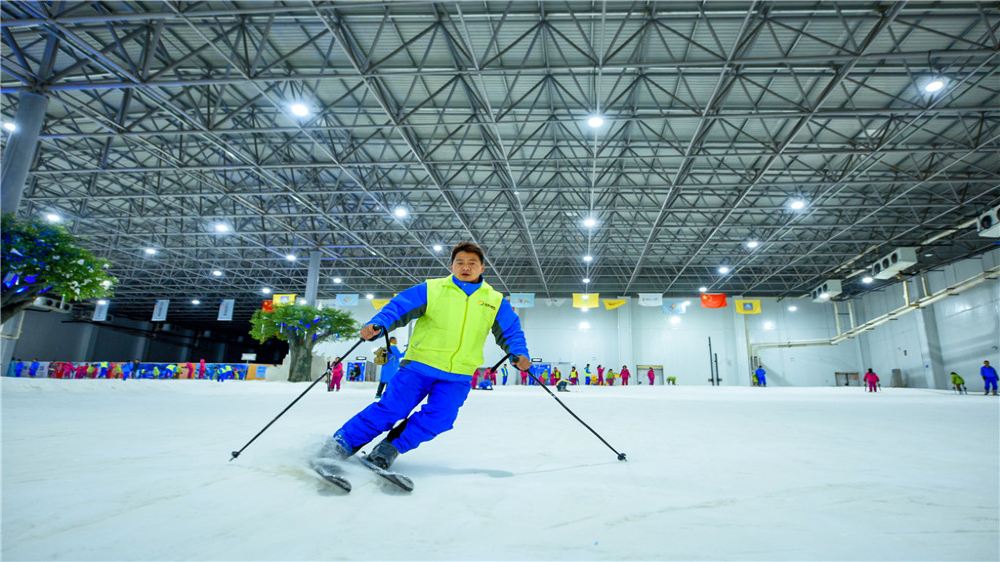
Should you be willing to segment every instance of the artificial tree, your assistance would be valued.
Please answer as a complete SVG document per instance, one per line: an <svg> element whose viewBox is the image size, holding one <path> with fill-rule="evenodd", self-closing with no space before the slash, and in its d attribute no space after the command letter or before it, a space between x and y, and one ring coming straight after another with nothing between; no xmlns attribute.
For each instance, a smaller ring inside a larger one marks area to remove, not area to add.
<svg viewBox="0 0 1000 562"><path fill-rule="evenodd" d="M61 226L46 223L36 219L21 219L9 213L0 217L0 229L2 233L2 248L0 252L0 276L2 283L0 290L0 324L5 322L32 304L37 296L47 294L62 298L69 302L109 296L116 279L108 273L109 263L77 245L76 240Z"/></svg>
<svg viewBox="0 0 1000 562"><path fill-rule="evenodd" d="M274 307L269 311L260 308L252 315L250 335L259 342L263 343L273 338L289 343L290 358L289 382L308 381L312 379L311 369L314 346L321 341L347 339L356 336L360 328L348 312L333 308L320 309L309 305L289 304Z"/></svg>

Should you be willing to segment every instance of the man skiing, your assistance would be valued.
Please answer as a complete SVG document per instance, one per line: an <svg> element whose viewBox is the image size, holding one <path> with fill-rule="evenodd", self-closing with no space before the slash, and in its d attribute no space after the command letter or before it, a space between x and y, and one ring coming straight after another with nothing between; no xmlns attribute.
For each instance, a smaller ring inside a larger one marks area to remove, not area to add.
<svg viewBox="0 0 1000 562"><path fill-rule="evenodd" d="M867 385L867 392L877 392L877 386L880 380L876 373L869 367L866 373L863 378Z"/></svg>
<svg viewBox="0 0 1000 562"><path fill-rule="evenodd" d="M758 366L758 367L754 373L757 379L757 383L759 386L766 387L766 371L762 366Z"/></svg>
<svg viewBox="0 0 1000 562"><path fill-rule="evenodd" d="M984 394L989 394L992 385L992 394L997 396L998 380L998 374L996 369L990 365L988 360L984 361L980 371L981 375L984 380L984 386L985 390Z"/></svg>
<svg viewBox="0 0 1000 562"><path fill-rule="evenodd" d="M383 307L360 331L361 339L372 340L386 330L391 331L417 319L404 360L381 400L370 405L346 422L322 447L314 462L318 465L347 458L399 421L404 420L388 437L376 445L367 457L369 462L386 470L398 457L451 428L471 389L471 377L483 361L483 348L487 335L492 332L498 345L515 358L511 363L524 372L531 367L530 356L519 320L508 301L482 279L486 261L482 249L470 242L461 242L453 248L451 256L451 276L432 279L404 290ZM427 402L417 413L410 414L425 398Z"/></svg>

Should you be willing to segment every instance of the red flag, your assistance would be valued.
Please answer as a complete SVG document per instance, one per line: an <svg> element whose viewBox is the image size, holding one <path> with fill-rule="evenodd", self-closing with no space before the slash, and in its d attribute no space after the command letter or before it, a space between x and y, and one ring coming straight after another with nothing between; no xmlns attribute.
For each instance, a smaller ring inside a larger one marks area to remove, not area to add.
<svg viewBox="0 0 1000 562"><path fill-rule="evenodd" d="M273 312L273 300L266 300L262 302L262 310L265 312L269 312L267 313Z"/></svg>
<svg viewBox="0 0 1000 562"><path fill-rule="evenodd" d="M727 296L723 293L704 293L700 295L701 301L701 306L704 308L725 308L727 305Z"/></svg>

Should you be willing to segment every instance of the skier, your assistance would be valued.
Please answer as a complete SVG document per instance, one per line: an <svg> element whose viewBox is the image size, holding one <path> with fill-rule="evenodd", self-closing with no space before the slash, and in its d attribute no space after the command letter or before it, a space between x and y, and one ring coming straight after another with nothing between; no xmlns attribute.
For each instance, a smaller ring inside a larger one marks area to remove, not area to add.
<svg viewBox="0 0 1000 562"><path fill-rule="evenodd" d="M584 384L586 385L590 385L591 383L591 370L590 365L589 363L585 365L584 370Z"/></svg>
<svg viewBox="0 0 1000 562"><path fill-rule="evenodd" d="M37 359L33 359L29 366L29 376L33 378L37 376L38 371L40 367L40 363Z"/></svg>
<svg viewBox="0 0 1000 562"><path fill-rule="evenodd" d="M612 368L608 368L605 374L605 384L608 386L613 386L616 376Z"/></svg>
<svg viewBox="0 0 1000 562"><path fill-rule="evenodd" d="M647 377L649 381L649 385L653 387L655 380L655 372L653 368L650 368L647 372Z"/></svg>
<svg viewBox="0 0 1000 562"><path fill-rule="evenodd" d="M965 384L964 379L957 373L954 371L950 373L951 378L951 382L953 386L957 393L962 394L964 391L964 394L968 394Z"/></svg>
<svg viewBox="0 0 1000 562"><path fill-rule="evenodd" d="M200 379L204 379L206 371L206 362L204 358L199 360L198 377Z"/></svg>
<svg viewBox="0 0 1000 562"><path fill-rule="evenodd" d="M381 309L362 329L360 335L363 340L372 340L385 330L390 331L417 319L406 358L383 399L370 405L345 423L324 445L317 455L316 464L346 459L378 435L404 420L387 438L378 443L367 457L367 462L387 470L397 457L451 429L461 407L470 392L470 376L483 361L483 345L491 330L498 345L513 356L513 364L524 372L531 367L530 357L519 319L504 296L484 281L485 257L481 247L469 242L461 242L451 250L451 276L431 279L402 291ZM417 413L410 414L425 398L429 401Z"/></svg>
<svg viewBox="0 0 1000 562"><path fill-rule="evenodd" d="M344 374L343 364L339 362L341 358L337 357L334 363L330 364L328 368L330 375L328 379L328 392L335 389L339 392L341 388L341 384Z"/></svg>
<svg viewBox="0 0 1000 562"><path fill-rule="evenodd" d="M758 367L754 373L757 379L759 386L766 387L766 371L762 366L758 366Z"/></svg>
<svg viewBox="0 0 1000 562"><path fill-rule="evenodd" d="M629 380L630 372L625 364L623 366L619 374L622 382L622 386L627 386Z"/></svg>
<svg viewBox="0 0 1000 562"><path fill-rule="evenodd" d="M397 341L395 337L390 337L389 342L389 347L387 351L386 363L381 366L380 373L380 381L375 396L377 398L381 398L387 385L399 369L399 365L403 355L396 345Z"/></svg>
<svg viewBox="0 0 1000 562"><path fill-rule="evenodd" d="M571 366L571 369L569 377L570 382L574 385L578 385L579 379L579 374L577 371L575 366Z"/></svg>
<svg viewBox="0 0 1000 562"><path fill-rule="evenodd" d="M596 369L597 373L597 385L604 385L604 372L605 370L602 365L599 364Z"/></svg>
<svg viewBox="0 0 1000 562"><path fill-rule="evenodd" d="M507 365L503 365L501 368L502 378L502 384L506 386L507 385L508 377L508 369Z"/></svg>
<svg viewBox="0 0 1000 562"><path fill-rule="evenodd" d="M520 372L520 381L521 385L527 385L528 375L528 371L525 369L521 369Z"/></svg>
<svg viewBox="0 0 1000 562"><path fill-rule="evenodd" d="M866 373L862 379L867 383L867 392L877 392L877 385L880 379L875 372L869 367Z"/></svg>
<svg viewBox="0 0 1000 562"><path fill-rule="evenodd" d="M561 372L557 366L556 365L553 369L553 375L554 379L558 382L563 380ZM567 381L567 385L569 383L568 379Z"/></svg>
<svg viewBox="0 0 1000 562"><path fill-rule="evenodd" d="M988 360L983 363L980 372L984 380L984 386L985 390L984 395L989 394L991 385L992 387L992 394L996 397L998 386L998 374L996 369L990 365Z"/></svg>
<svg viewBox="0 0 1000 562"><path fill-rule="evenodd" d="M561 380L557 382L556 386L557 392L569 392L567 388L567 387L569 383L567 380Z"/></svg>
<svg viewBox="0 0 1000 562"><path fill-rule="evenodd" d="M493 386L492 382L489 378L485 378L477 385L476 389L483 390L493 390Z"/></svg>

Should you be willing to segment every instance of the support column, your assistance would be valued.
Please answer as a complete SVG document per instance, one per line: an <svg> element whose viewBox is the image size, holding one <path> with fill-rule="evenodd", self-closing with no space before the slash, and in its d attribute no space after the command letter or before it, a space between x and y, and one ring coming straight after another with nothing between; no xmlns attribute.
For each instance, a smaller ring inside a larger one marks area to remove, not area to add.
<svg viewBox="0 0 1000 562"><path fill-rule="evenodd" d="M309 305L316 306L317 302L319 276L320 268L321 252L319 250L310 252L310 256L307 279L305 298Z"/></svg>
<svg viewBox="0 0 1000 562"><path fill-rule="evenodd" d="M926 387L930 388L947 389L950 385L944 366L942 352L936 319L936 314L932 306L919 309L917 316L917 324L920 337L920 349Z"/></svg>
<svg viewBox="0 0 1000 562"><path fill-rule="evenodd" d="M18 209L28 174L33 163L38 144L39 135L44 121L48 100L47 96L23 90L19 96L19 103L14 123L16 130L11 133L3 155L2 170L0 177L0 211L14 213Z"/></svg>
<svg viewBox="0 0 1000 562"><path fill-rule="evenodd" d="M618 354L621 364L625 364L630 366L630 368L634 368L635 363L633 341L633 302L631 298L625 297L618 298L625 298L629 301L624 305L618 308L617 329L618 327ZM619 368L617 364L613 364L613 368Z"/></svg>

